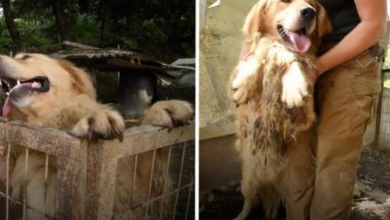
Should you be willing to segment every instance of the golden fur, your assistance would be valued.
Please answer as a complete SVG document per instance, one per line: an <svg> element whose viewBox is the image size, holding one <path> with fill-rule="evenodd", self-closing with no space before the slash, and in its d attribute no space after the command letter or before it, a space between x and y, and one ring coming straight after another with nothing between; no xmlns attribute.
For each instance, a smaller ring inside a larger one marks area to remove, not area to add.
<svg viewBox="0 0 390 220"><path fill-rule="evenodd" d="M122 133L124 129L124 122L122 117L114 108L96 102L96 94L89 75L83 70L64 60L56 59L40 54L24 54L19 54L13 58L5 56L0 56L0 79L6 79L21 80L21 86L10 92L2 113L12 119L21 120L48 127L66 130L78 137L89 139L110 139L117 138L122 139ZM159 102L149 109L142 124L151 124L161 126L172 127L176 121L185 123L193 117L193 110L191 105L183 101L172 100ZM43 199L45 162L45 154L30 149L27 182L27 205L43 213L45 204ZM134 157L122 158L118 163L118 169L114 207L114 213L123 213L129 206L133 173ZM25 157L25 149L19 146L13 146L13 159L10 165L10 182L12 197L19 199L22 195L21 190L24 183ZM148 195L149 175L153 152L139 155L138 161L137 182L138 187L133 196L135 203L144 202ZM50 157L50 161L48 173L46 212L49 216L55 216L56 192L56 161L55 157ZM163 150L158 150L156 156L156 173L161 174L161 178L165 178L166 168L166 158L162 156ZM39 215L28 209L27 219L42 219ZM155 181L154 189L163 188L164 181ZM133 219L137 219L144 215L140 213L131 213ZM37 89L45 90L44 83L49 83L49 91L37 91ZM29 80L34 78L41 83L33 85ZM4 164L4 160L0 160Z"/></svg>
<svg viewBox="0 0 390 220"><path fill-rule="evenodd" d="M230 84L232 100L237 104L236 114L237 134L236 147L240 154L242 162L242 172L241 191L245 198L243 210L236 219L245 219L253 208L261 203L266 219L274 219L283 200L282 191L282 184L284 180L284 170L287 164L286 144L300 131L310 128L315 120L314 107L312 95L316 70L316 59L315 54L320 42L320 37L330 32L331 28L324 9L314 0L293 0L289 1L267 0L260 0L252 9L247 16L243 29L246 38L244 43L250 47L250 52L246 58L239 62L232 75ZM292 39L291 35L302 37L303 33L307 38L296 43ZM312 17L308 18L307 13L311 12ZM312 44L306 44L309 38ZM310 46L302 49L306 45Z"/></svg>

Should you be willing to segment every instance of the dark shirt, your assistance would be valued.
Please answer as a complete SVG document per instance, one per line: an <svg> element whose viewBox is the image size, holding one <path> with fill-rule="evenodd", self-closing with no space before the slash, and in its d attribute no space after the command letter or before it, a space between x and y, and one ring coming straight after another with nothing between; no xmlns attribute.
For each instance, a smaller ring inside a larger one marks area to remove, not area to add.
<svg viewBox="0 0 390 220"><path fill-rule="evenodd" d="M360 18L358 14L354 0L319 0L320 4L325 8L332 24L333 30L332 34L325 37L323 41L324 43L333 42L337 42L344 38L344 37L360 23Z"/></svg>

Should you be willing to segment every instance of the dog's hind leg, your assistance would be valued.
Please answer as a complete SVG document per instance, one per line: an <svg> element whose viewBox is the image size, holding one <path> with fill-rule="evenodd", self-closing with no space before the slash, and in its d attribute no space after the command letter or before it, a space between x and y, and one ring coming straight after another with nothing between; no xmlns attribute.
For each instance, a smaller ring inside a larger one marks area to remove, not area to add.
<svg viewBox="0 0 390 220"><path fill-rule="evenodd" d="M262 204L261 203L264 212L265 218L267 220L273 220L277 219L278 213L280 208L282 204L281 196L277 186L275 186L275 183L268 183L261 186L261 192L259 192L260 199Z"/></svg>

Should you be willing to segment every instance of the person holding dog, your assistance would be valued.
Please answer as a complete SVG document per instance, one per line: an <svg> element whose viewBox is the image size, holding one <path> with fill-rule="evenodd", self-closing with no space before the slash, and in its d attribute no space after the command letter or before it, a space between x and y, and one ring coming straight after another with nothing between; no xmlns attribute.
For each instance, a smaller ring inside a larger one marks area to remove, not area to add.
<svg viewBox="0 0 390 220"><path fill-rule="evenodd" d="M290 185L287 191L287 199L286 204L288 220L347 220L351 208L357 168L362 148L364 134L368 123L372 120L380 90L380 78L381 62L383 54L377 42L385 35L387 24L386 0L369 1L365 0L318 0L327 11L333 27L333 33L324 39L318 58L318 78L315 87L315 98L317 110L317 123L314 138L311 131L304 132L288 148L290 161L289 170L289 177ZM316 163L314 164L311 155L308 151L310 145L316 152ZM314 170L312 165L316 165Z"/></svg>
<svg viewBox="0 0 390 220"><path fill-rule="evenodd" d="M347 220L350 212L357 169L362 147L364 134L368 123L372 120L380 90L380 63L383 58L383 51L377 42L386 34L387 22L386 0L371 1L367 0L319 0L319 2L326 10L333 26L333 33L324 39L318 55L318 76L315 88L315 97L317 112L317 123L313 128L298 135L295 140L290 142L287 149L289 158L287 187L285 188L287 220ZM250 49L244 45L238 59L244 59Z"/></svg>

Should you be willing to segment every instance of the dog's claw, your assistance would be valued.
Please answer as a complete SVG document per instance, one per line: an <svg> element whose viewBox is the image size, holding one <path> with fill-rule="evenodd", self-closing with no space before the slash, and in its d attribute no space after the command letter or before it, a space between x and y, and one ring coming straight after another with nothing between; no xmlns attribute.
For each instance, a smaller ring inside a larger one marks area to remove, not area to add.
<svg viewBox="0 0 390 220"><path fill-rule="evenodd" d="M110 140L118 138L122 143L123 139L124 123L120 115L114 110L105 109L101 111L97 111L86 116L79 121L73 128L70 133L75 136L82 138L85 138L92 141L99 139L103 139Z"/></svg>

